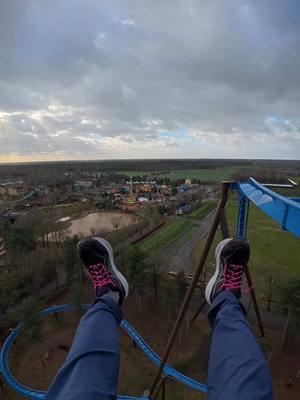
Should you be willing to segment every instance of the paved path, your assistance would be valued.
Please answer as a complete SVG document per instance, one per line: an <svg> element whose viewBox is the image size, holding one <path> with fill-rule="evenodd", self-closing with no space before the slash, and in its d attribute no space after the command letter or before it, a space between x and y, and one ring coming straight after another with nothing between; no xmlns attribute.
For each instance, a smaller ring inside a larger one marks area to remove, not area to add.
<svg viewBox="0 0 300 400"><path fill-rule="evenodd" d="M194 220L189 220L193 223L193 228L185 233L179 238L174 242L167 247L160 253L160 257L167 260L166 264L165 271L183 271L187 273L194 271L194 267L192 259L192 252L197 244L204 238L208 231L212 223L215 211L214 210L206 216L202 221Z"/></svg>

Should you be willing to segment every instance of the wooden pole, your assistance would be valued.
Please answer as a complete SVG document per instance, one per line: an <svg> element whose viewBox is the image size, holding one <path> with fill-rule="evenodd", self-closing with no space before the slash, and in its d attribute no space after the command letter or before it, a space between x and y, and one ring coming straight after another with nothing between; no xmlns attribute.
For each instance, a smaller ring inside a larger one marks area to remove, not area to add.
<svg viewBox="0 0 300 400"><path fill-rule="evenodd" d="M167 377L164 377L162 381L161 387L161 391L162 397L161 395L162 400L166 400L166 383Z"/></svg>
<svg viewBox="0 0 300 400"><path fill-rule="evenodd" d="M247 281L254 307L260 330L261 335L264 339L265 335L264 329L257 301L253 283L248 266L247 264L245 267L245 273Z"/></svg>
<svg viewBox="0 0 300 400"><path fill-rule="evenodd" d="M213 222L210 230L201 256L197 267L189 288L183 301L178 315L170 336L166 347L158 370L151 387L149 397L153 399L156 399L159 392L159 387L157 391L157 389L163 369L168 359L186 312L190 303L191 299L200 277L216 233L219 224L220 218L220 210L225 207L227 201L230 182L221 182L221 198L215 214Z"/></svg>
<svg viewBox="0 0 300 400"><path fill-rule="evenodd" d="M229 238L230 237L228 225L226 215L225 208L222 208L220 211L220 223L223 239Z"/></svg>

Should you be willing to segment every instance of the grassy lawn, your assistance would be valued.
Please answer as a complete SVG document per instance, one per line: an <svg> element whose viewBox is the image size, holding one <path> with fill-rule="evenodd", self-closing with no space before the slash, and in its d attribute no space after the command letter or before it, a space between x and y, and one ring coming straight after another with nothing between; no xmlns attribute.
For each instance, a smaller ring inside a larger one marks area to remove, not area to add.
<svg viewBox="0 0 300 400"><path fill-rule="evenodd" d="M149 255L150 253L157 252L161 250L169 245L179 238L179 237L192 228L191 222L186 220L181 219L179 220L170 222L170 223L162 227L157 233L143 241L140 247L142 251Z"/></svg>
<svg viewBox="0 0 300 400"><path fill-rule="evenodd" d="M179 170L171 171L167 173L161 173L157 171L119 171L119 173L129 176L134 176L151 175L156 176L160 178L168 178L172 181L180 179L198 179L204 182L218 182L222 180L230 179L233 174L241 168L237 166L235 167L214 168L208 169L195 169Z"/></svg>
<svg viewBox="0 0 300 400"><path fill-rule="evenodd" d="M204 218L217 206L217 202L215 201L207 201L197 209L191 213L186 216L187 218L196 219L200 220L200 221Z"/></svg>
<svg viewBox="0 0 300 400"><path fill-rule="evenodd" d="M117 171L118 174L128 176L126 177L135 176L145 176L143 175L152 176L158 174L160 174L160 172L156 171L151 171L133 170L123 170L121 171Z"/></svg>
<svg viewBox="0 0 300 400"><path fill-rule="evenodd" d="M294 178L290 178L299 185L293 188L272 188L270 189L280 194L287 197L300 197L300 177L292 177Z"/></svg>

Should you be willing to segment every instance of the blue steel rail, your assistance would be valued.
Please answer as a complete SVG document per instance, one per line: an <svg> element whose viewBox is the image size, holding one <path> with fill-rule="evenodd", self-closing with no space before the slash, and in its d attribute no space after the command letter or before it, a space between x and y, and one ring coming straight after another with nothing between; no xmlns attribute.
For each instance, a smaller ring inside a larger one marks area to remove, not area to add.
<svg viewBox="0 0 300 400"><path fill-rule="evenodd" d="M300 206L299 199L291 199L274 192L262 185L252 178L245 182L234 183L232 187L240 193L240 208L238 226L238 237L245 237L245 214L247 207L245 204L245 199L246 199L252 202L266 214L278 223L279 223L282 229L291 233L298 238L300 238Z"/></svg>
<svg viewBox="0 0 300 400"><path fill-rule="evenodd" d="M9 351L16 337L22 332L24 328L23 324L20 324L13 330L4 343L0 356L0 372L10 387L19 394L30 399L37 400L44 399L46 393L42 391L36 390L25 386L16 380L11 373L8 366L8 361ZM161 359L141 337L129 323L124 320L121 321L121 326L137 344L141 349L157 367L160 363ZM165 376L189 387L195 390L203 393L207 393L207 386L196 381L184 375L167 364L163 369ZM66 304L64 305L56 306L45 309L39 314L42 316L46 316L54 313L72 310L76 310L76 307L71 305ZM149 397L134 397L118 395L118 400L147 400ZM86 309L90 306L83 303L82 308Z"/></svg>

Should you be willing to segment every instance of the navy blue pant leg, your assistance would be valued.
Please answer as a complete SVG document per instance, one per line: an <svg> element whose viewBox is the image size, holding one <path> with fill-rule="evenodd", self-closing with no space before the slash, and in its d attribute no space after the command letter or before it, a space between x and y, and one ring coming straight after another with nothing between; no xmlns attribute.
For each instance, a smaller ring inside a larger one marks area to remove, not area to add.
<svg viewBox="0 0 300 400"><path fill-rule="evenodd" d="M236 297L229 291L223 291L215 298L208 315L209 321L213 331L208 370L208 400L273 400L273 392L270 372L256 339L245 316L245 312Z"/></svg>
<svg viewBox="0 0 300 400"><path fill-rule="evenodd" d="M76 332L71 349L64 363L46 394L45 400L110 400L116 398L119 373L120 352L119 337L119 324L122 318L122 313L120 308L116 302L108 295L104 295L101 300L92 306L82 318Z"/></svg>

